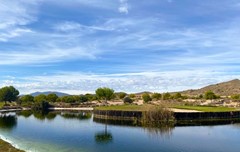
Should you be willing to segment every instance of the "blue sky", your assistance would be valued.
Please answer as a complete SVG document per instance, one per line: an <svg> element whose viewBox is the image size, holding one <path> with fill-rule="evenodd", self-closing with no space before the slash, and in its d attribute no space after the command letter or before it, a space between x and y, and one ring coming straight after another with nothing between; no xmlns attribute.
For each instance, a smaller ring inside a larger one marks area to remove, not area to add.
<svg viewBox="0 0 240 152"><path fill-rule="evenodd" d="M23 94L38 91L60 91L73 94L92 92L99 87L110 87L117 91L133 92L148 91L160 92L175 91L202 87L206 85L233 79L240 78L240 0L122 0L0 0L0 86L13 85Z"/></svg>

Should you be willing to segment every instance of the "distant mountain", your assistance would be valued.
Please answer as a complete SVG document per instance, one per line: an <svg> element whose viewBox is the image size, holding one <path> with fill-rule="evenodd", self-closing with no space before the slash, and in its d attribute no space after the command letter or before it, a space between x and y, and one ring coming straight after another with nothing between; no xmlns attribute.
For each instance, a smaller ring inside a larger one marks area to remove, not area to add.
<svg viewBox="0 0 240 152"><path fill-rule="evenodd" d="M150 94L152 94L152 92L146 91L142 92L135 93L135 95L141 95L145 93Z"/></svg>
<svg viewBox="0 0 240 152"><path fill-rule="evenodd" d="M60 97L65 96L66 96L70 95L65 93L59 92L45 91L47 92L35 92L30 94L30 95L35 96L42 94L46 95L54 93L55 94Z"/></svg>
<svg viewBox="0 0 240 152"><path fill-rule="evenodd" d="M240 81L239 79L235 79L233 80L221 83L211 85L204 87L200 89L192 90L183 91L182 93L184 94L191 95L197 95L204 94L205 92L210 90L214 92L215 94L223 96L230 96L236 94L240 94Z"/></svg>

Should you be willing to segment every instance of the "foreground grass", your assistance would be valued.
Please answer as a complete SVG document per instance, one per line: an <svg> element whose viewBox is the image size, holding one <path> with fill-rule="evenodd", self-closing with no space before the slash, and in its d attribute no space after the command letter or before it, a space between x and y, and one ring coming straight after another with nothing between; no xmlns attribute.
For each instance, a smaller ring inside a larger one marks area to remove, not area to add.
<svg viewBox="0 0 240 152"><path fill-rule="evenodd" d="M0 152L25 152L21 150L19 150L17 149L12 146L8 143L0 139Z"/></svg>
<svg viewBox="0 0 240 152"><path fill-rule="evenodd" d="M110 106L106 106L96 107L95 110L114 110L129 111L145 111L152 107L154 107L154 106L149 104L145 104L143 105L120 105Z"/></svg>
<svg viewBox="0 0 240 152"><path fill-rule="evenodd" d="M232 111L236 111L239 109L226 107L222 107L206 106L188 106L182 105L178 105L176 106L171 107L174 108L179 109L194 110L206 112L227 112Z"/></svg>

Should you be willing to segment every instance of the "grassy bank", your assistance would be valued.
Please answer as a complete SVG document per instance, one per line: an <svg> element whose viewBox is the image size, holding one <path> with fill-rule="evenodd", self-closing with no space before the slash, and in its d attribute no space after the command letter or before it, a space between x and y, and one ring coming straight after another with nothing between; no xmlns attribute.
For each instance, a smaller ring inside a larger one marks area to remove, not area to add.
<svg viewBox="0 0 240 152"><path fill-rule="evenodd" d="M145 104L143 105L122 105L108 106L104 106L93 108L96 110L113 110L128 111L145 111L152 107L154 107L154 106L149 104Z"/></svg>
<svg viewBox="0 0 240 152"><path fill-rule="evenodd" d="M195 110L205 112L223 112L236 111L240 110L240 109L235 108L223 107L205 106L194 106L178 105L174 105L169 107L179 109L191 110ZM97 107L94 109L99 110L112 110L129 111L146 111L156 106L149 104L145 104L143 105L124 105L106 106Z"/></svg>
<svg viewBox="0 0 240 152"><path fill-rule="evenodd" d="M171 107L174 108L179 109L194 110L206 112L225 112L236 111L240 109L226 107L222 107L206 106L190 106L182 105L179 105Z"/></svg>
<svg viewBox="0 0 240 152"><path fill-rule="evenodd" d="M15 148L10 144L0 139L0 151L3 152L25 152L21 150L19 150Z"/></svg>

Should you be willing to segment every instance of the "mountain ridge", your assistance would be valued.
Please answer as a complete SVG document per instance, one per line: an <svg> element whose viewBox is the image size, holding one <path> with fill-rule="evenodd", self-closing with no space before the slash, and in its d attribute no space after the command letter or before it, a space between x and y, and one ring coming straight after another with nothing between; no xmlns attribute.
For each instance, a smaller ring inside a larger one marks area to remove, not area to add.
<svg viewBox="0 0 240 152"><path fill-rule="evenodd" d="M240 94L240 80L238 79L234 79L232 80L215 84L212 84L199 89L194 89L183 91L180 93L184 94L196 96L197 95L204 94L205 92L210 90L214 92L215 94L223 96L229 96L237 94Z"/></svg>

